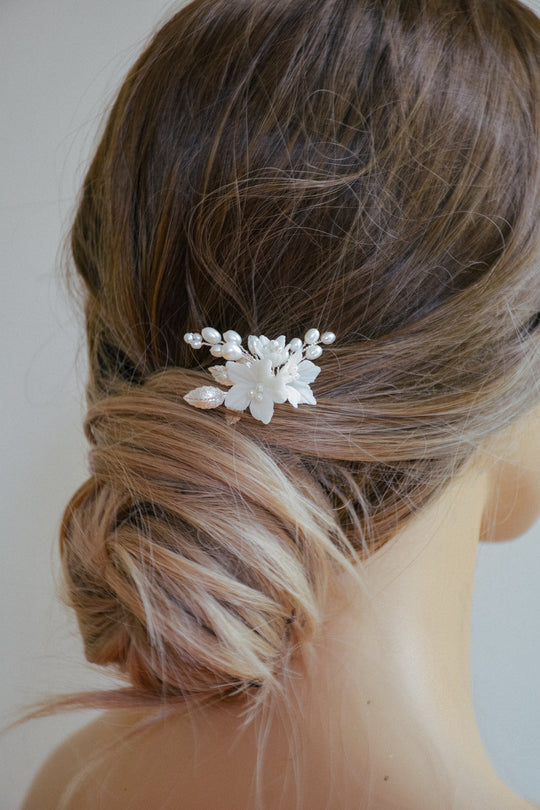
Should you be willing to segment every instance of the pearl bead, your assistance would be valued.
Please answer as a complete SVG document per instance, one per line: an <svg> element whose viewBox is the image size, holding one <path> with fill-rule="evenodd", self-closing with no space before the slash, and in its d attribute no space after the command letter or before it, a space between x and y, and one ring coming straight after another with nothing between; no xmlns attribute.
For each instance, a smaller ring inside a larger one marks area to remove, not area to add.
<svg viewBox="0 0 540 810"><path fill-rule="evenodd" d="M300 338L294 338L290 341L289 345L289 349L293 352L300 351L302 348L303 344Z"/></svg>
<svg viewBox="0 0 540 810"><path fill-rule="evenodd" d="M312 328L307 331L304 338L305 342L309 344L315 344L319 340L320 332L316 329Z"/></svg>
<svg viewBox="0 0 540 810"><path fill-rule="evenodd" d="M187 333L185 334L184 335L184 341L189 344L192 342L194 336L193 333Z"/></svg>
<svg viewBox="0 0 540 810"><path fill-rule="evenodd" d="M205 327L202 331L202 337L207 343L211 344L215 344L221 341L221 336L220 332L213 328L209 327Z"/></svg>
<svg viewBox="0 0 540 810"><path fill-rule="evenodd" d="M258 392L262 392L264 390L264 386L262 383L258 383L256 387L256 391Z"/></svg>
<svg viewBox="0 0 540 810"><path fill-rule="evenodd" d="M262 401L263 397L263 393L259 392L255 395L255 400L258 401Z"/></svg>
<svg viewBox="0 0 540 810"><path fill-rule="evenodd" d="M255 398L255 393L256 393L254 389L250 389L248 392L249 397L251 398Z"/></svg>
<svg viewBox="0 0 540 810"><path fill-rule="evenodd" d="M242 338L236 331L232 330L227 330L223 336L224 340L230 343L239 344L242 342Z"/></svg>
<svg viewBox="0 0 540 810"><path fill-rule="evenodd" d="M323 350L320 346L316 345L311 345L307 347L305 353L305 357L310 360L314 360L321 356Z"/></svg>
<svg viewBox="0 0 540 810"><path fill-rule="evenodd" d="M242 357L242 351L239 345L234 343L225 343L222 348L222 356L227 360L233 361L238 360Z"/></svg>
<svg viewBox="0 0 540 810"><path fill-rule="evenodd" d="M321 342L326 345L330 345L331 344L335 341L336 337L336 335L332 332L325 332L321 337Z"/></svg>
<svg viewBox="0 0 540 810"><path fill-rule="evenodd" d="M222 355L222 347L219 343L210 347L210 354L214 356L215 357L221 357Z"/></svg>
<svg viewBox="0 0 540 810"><path fill-rule="evenodd" d="M202 344L202 338L201 334L197 333L188 333L187 337L190 339L185 341L190 343L192 348L196 349L201 348Z"/></svg>

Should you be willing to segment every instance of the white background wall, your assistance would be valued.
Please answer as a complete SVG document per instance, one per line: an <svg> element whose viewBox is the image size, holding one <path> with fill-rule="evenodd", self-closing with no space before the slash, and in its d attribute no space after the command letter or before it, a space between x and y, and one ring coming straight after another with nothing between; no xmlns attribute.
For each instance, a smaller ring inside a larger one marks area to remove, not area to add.
<svg viewBox="0 0 540 810"><path fill-rule="evenodd" d="M58 277L58 247L65 233L104 105L108 102L151 31L181 4L146 0L0 0L0 332L2 390L0 396L1 519L0 552L0 726L9 721L12 709L46 694L103 685L108 681L85 664L73 617L58 602L54 591L59 569L56 548L61 513L71 494L86 477L82 403L85 374L81 332ZM519 541L479 548L473 623L473 685L479 724L493 762L503 779L518 792L540 802L540 529L539 524ZM92 717L90 712L35 721L0 738L0 810L15 810L43 758L62 738ZM540 0L529 2L540 13Z"/></svg>

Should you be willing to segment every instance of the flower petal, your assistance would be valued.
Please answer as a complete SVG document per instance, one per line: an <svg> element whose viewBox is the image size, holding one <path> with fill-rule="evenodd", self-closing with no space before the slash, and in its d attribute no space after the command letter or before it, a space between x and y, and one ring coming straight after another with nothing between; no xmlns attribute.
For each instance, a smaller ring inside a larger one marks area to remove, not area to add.
<svg viewBox="0 0 540 810"><path fill-rule="evenodd" d="M290 404L296 408L301 400L301 396L299 391L292 384L287 386L287 398Z"/></svg>
<svg viewBox="0 0 540 810"><path fill-rule="evenodd" d="M307 384L297 380L289 384L288 389L293 388L298 392L299 396L298 403L302 403L316 405L316 400L308 384Z"/></svg>
<svg viewBox="0 0 540 810"><path fill-rule="evenodd" d="M260 358L263 356L262 346L259 338L253 334L248 337L248 348L251 354Z"/></svg>
<svg viewBox="0 0 540 810"><path fill-rule="evenodd" d="M225 406L232 409L242 411L250 404L251 398L249 395L250 386L240 383L239 383L232 386L226 393L224 401Z"/></svg>
<svg viewBox="0 0 540 810"><path fill-rule="evenodd" d="M298 365L298 376L300 381L306 383L312 383L316 378L320 372L320 367L316 365L310 360L304 359Z"/></svg>
<svg viewBox="0 0 540 810"><path fill-rule="evenodd" d="M275 383L269 391L270 395L271 395L274 402L279 403L283 403L287 401L288 396L288 392L286 384L276 379Z"/></svg>
<svg viewBox="0 0 540 810"><path fill-rule="evenodd" d="M274 401L282 403L288 400L288 387L294 377L289 371L289 370L286 364L275 376L271 390L273 395Z"/></svg>
<svg viewBox="0 0 540 810"><path fill-rule="evenodd" d="M226 368L227 373L232 383L245 384L252 385L255 379L255 375L253 367L249 365L235 361L227 361Z"/></svg>
<svg viewBox="0 0 540 810"><path fill-rule="evenodd" d="M266 424L268 424L273 415L274 407L274 401L271 396L264 395L262 401L252 400L250 404L250 411L254 418Z"/></svg>
<svg viewBox="0 0 540 810"><path fill-rule="evenodd" d="M253 375L251 379L256 381L265 385L272 382L274 378L274 375L272 369L272 360L267 357L262 358L262 359L254 361L251 367L253 370Z"/></svg>

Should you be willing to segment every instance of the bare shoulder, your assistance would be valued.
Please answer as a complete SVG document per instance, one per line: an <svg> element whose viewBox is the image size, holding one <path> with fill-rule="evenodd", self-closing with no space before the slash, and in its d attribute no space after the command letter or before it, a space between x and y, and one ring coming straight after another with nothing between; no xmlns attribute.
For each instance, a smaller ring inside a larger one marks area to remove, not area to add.
<svg viewBox="0 0 540 810"><path fill-rule="evenodd" d="M102 752L114 747L116 742L128 728L125 716L113 711L107 711L72 734L53 750L44 762L35 776L22 804L21 810L69 810L77 805L78 810L86 810L87 805L80 802L89 794L84 788L95 776L102 758Z"/></svg>
<svg viewBox="0 0 540 810"><path fill-rule="evenodd" d="M47 759L36 776L20 810L110 810L205 810L218 807L222 810L238 810L252 807L253 776L257 758L256 734L252 728L244 730L234 710L223 706L197 715L179 714L147 726L140 734L129 734L139 728L138 722L151 720L149 713L126 710L108 711L66 739ZM265 760L265 802L268 807L283 806L282 799L285 740L278 735L267 748L276 753ZM316 798L307 805L313 809L319 806Z"/></svg>

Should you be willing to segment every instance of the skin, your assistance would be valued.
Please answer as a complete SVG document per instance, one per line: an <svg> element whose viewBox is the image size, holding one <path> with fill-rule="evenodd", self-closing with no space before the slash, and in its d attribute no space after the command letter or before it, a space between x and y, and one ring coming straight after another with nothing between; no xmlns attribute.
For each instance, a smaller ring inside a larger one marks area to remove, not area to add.
<svg viewBox="0 0 540 810"><path fill-rule="evenodd" d="M523 810L540 807L515 795L500 781L487 758L476 726L471 695L469 664L470 618L478 540L506 540L520 535L534 523L540 511L540 441L540 406L479 452L439 498L364 564L362 590L349 578L342 576L326 607L325 620L310 656L293 667L294 694L303 712L297 736L306 758L296 779L287 757L288 723L281 717L271 719L265 763L265 808L295 810L295 786L302 786L305 810L472 810ZM168 718L127 746L119 746L85 777L61 810L124 810L196 810L254 808L247 794L255 767L255 728L239 734L239 706L223 705L202 712L193 724L188 717ZM100 749L131 727L145 712L109 711L71 737L50 756L33 783L22 810L60 810L59 797L68 780Z"/></svg>

